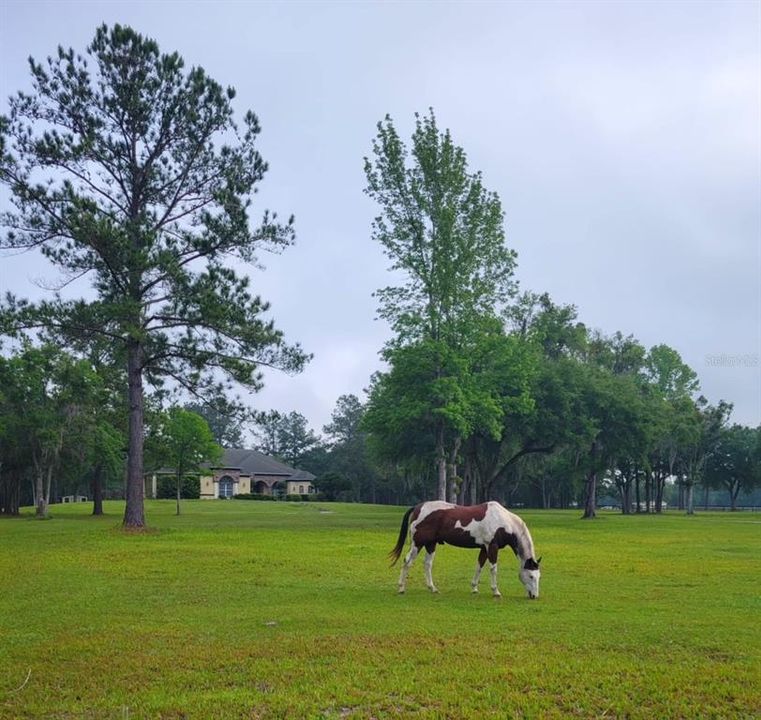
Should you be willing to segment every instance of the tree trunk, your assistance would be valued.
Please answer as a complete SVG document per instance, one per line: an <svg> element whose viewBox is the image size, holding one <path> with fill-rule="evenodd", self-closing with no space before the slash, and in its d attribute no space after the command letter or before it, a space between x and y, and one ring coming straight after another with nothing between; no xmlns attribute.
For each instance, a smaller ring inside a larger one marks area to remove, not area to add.
<svg viewBox="0 0 761 720"><path fill-rule="evenodd" d="M590 519L596 517L596 472L594 470L588 474L586 485L586 496L585 509L583 519Z"/></svg>
<svg viewBox="0 0 761 720"><path fill-rule="evenodd" d="M625 477L620 489L621 492L622 514L627 515L631 513L631 481L629 477Z"/></svg>
<svg viewBox="0 0 761 720"><path fill-rule="evenodd" d="M454 443L447 467L447 500L452 503L456 503L457 501L458 488L456 484L457 472L457 467L456 463L459 450L461 443L461 439L457 438Z"/></svg>
<svg viewBox="0 0 761 720"><path fill-rule="evenodd" d="M686 487L686 515L694 515L693 494L694 496L693 490L694 486L691 480Z"/></svg>
<svg viewBox="0 0 761 720"><path fill-rule="evenodd" d="M437 457L438 476L437 495L437 499L446 501L447 481L447 465L444 447L444 430L442 425L437 432L437 445L436 449Z"/></svg>
<svg viewBox="0 0 761 720"><path fill-rule="evenodd" d="M180 514L180 509L181 487L181 476L178 472L177 478L176 489L176 515L179 516Z"/></svg>
<svg viewBox="0 0 761 720"><path fill-rule="evenodd" d="M651 513L652 499L652 472L647 469L645 477L645 510L647 513Z"/></svg>
<svg viewBox="0 0 761 720"><path fill-rule="evenodd" d="M631 477L628 462L625 466L625 470L620 470L620 481L616 482L616 484L619 490L621 502L621 510L622 514L626 515L630 514L631 508Z"/></svg>
<svg viewBox="0 0 761 720"><path fill-rule="evenodd" d="M655 512L659 514L662 512L663 494L664 490L665 480L662 469L659 469L655 478Z"/></svg>
<svg viewBox="0 0 761 720"><path fill-rule="evenodd" d="M596 441L592 443L590 453L591 469L587 476L585 510L582 519L591 519L596 517L596 450L597 446Z"/></svg>
<svg viewBox="0 0 761 720"><path fill-rule="evenodd" d="M474 505L478 504L479 484L479 475L477 466L470 460L468 473L469 479L469 504Z"/></svg>
<svg viewBox="0 0 761 720"><path fill-rule="evenodd" d="M43 468L39 466L35 468L35 492L36 514L36 518L41 519L46 519L48 516L48 510L44 488L44 475Z"/></svg>
<svg viewBox="0 0 761 720"><path fill-rule="evenodd" d="M144 506L143 448L143 425L144 403L142 375L142 348L138 342L130 342L128 351L129 426L129 444L127 466L126 506L123 524L127 528L141 528L145 527Z"/></svg>
<svg viewBox="0 0 761 720"><path fill-rule="evenodd" d="M635 499L636 507L635 512L639 514L641 511L641 502L640 479L639 469L635 464L634 471Z"/></svg>
<svg viewBox="0 0 761 720"><path fill-rule="evenodd" d="M740 483L739 481L730 486L731 511L737 511L737 500L741 487Z"/></svg>
<svg viewBox="0 0 761 720"><path fill-rule="evenodd" d="M542 497L542 505L543 509L550 509L550 490L549 490L546 476L543 472L540 481Z"/></svg>
<svg viewBox="0 0 761 720"><path fill-rule="evenodd" d="M93 471L91 486L91 490L93 499L93 510L92 515L98 516L103 515L103 468L102 463L97 463Z"/></svg>
<svg viewBox="0 0 761 720"><path fill-rule="evenodd" d="M45 501L47 507L50 503L51 493L51 487L53 472L53 465L51 464L48 466L47 473L45 491Z"/></svg>

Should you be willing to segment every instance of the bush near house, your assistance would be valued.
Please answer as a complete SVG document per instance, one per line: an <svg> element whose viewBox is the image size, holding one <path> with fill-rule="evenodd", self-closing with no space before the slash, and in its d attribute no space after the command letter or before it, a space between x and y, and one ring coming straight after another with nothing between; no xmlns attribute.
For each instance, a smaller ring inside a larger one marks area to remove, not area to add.
<svg viewBox="0 0 761 720"><path fill-rule="evenodd" d="M290 502L294 502L324 500L324 496L317 494L290 494L282 496L259 494L260 493L246 494L241 494L233 495L233 499L242 500L275 501L283 499Z"/></svg>
<svg viewBox="0 0 761 720"><path fill-rule="evenodd" d="M157 478L157 499L176 499L176 477L173 475L166 475L159 475ZM199 499L200 495L200 479L196 476L186 476L183 480L181 488L181 499Z"/></svg>

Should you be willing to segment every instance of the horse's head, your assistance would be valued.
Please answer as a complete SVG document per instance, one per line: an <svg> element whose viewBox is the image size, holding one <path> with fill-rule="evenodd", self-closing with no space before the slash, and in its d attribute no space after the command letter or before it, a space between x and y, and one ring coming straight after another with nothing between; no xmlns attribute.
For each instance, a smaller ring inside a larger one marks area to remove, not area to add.
<svg viewBox="0 0 761 720"><path fill-rule="evenodd" d="M537 560L530 558L525 561L519 573L519 577L527 591L529 598L533 599L537 599L539 595L539 582L541 574L540 567L541 557Z"/></svg>

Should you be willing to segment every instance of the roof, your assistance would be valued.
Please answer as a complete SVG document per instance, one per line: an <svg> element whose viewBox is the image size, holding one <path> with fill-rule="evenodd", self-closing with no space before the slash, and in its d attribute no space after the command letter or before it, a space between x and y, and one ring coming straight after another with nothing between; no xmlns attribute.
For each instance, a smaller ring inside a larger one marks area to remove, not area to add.
<svg viewBox="0 0 761 720"><path fill-rule="evenodd" d="M220 463L214 465L215 468L239 469L243 475L259 475L282 476L284 480L312 481L316 476L306 470L292 468L273 458L255 450L241 449L224 449L222 458Z"/></svg>

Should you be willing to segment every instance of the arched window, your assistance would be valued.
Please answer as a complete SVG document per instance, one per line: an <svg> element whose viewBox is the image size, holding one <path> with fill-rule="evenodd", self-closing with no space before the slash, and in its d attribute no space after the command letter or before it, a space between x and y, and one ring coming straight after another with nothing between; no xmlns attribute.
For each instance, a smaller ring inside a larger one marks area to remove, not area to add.
<svg viewBox="0 0 761 720"><path fill-rule="evenodd" d="M233 495L234 483L234 479L229 476L222 476L219 481L219 498L231 498Z"/></svg>

